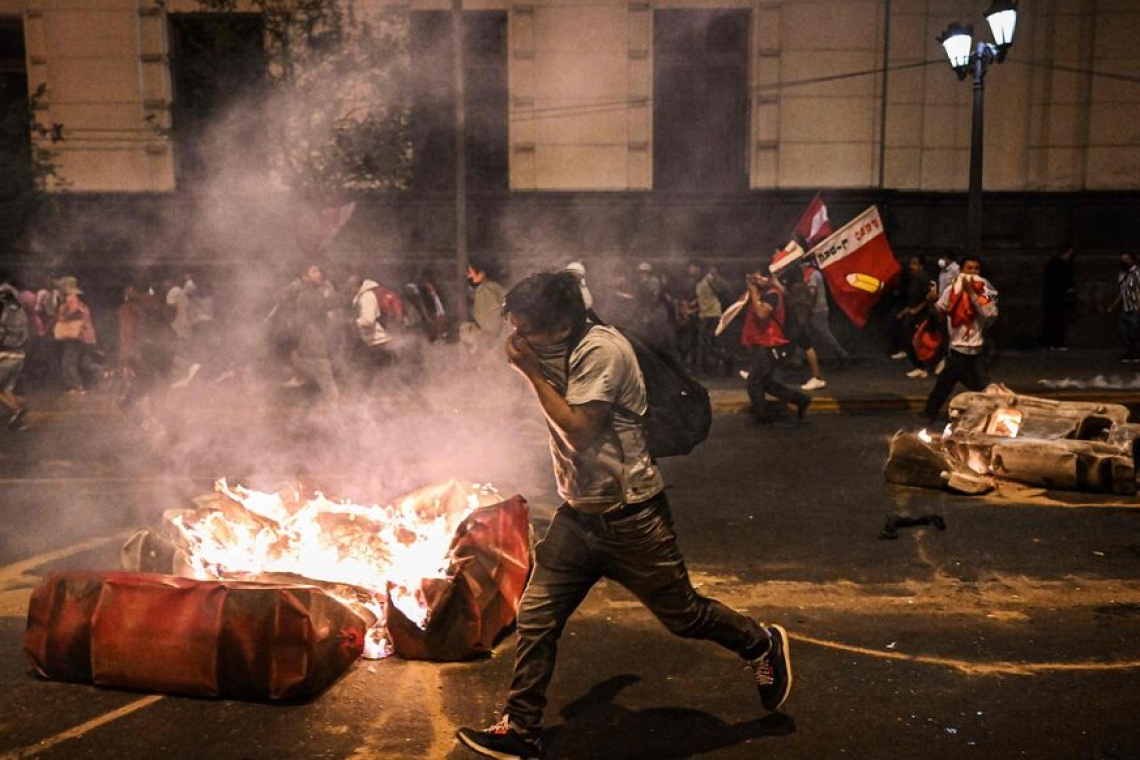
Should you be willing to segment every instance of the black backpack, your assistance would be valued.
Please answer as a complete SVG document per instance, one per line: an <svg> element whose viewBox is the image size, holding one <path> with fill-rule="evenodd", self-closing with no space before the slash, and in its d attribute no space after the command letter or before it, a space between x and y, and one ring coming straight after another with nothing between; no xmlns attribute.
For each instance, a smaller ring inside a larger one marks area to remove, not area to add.
<svg viewBox="0 0 1140 760"><path fill-rule="evenodd" d="M18 350L24 347L31 335L31 325L25 308L17 296L13 296L10 291L0 292L0 350Z"/></svg>
<svg viewBox="0 0 1140 760"><path fill-rule="evenodd" d="M631 343L643 376L647 394L647 411L641 418L645 421L648 452L654 459L688 454L708 437L712 420L712 409L708 391L685 371L673 357L657 348L634 332L618 326L613 326Z"/></svg>

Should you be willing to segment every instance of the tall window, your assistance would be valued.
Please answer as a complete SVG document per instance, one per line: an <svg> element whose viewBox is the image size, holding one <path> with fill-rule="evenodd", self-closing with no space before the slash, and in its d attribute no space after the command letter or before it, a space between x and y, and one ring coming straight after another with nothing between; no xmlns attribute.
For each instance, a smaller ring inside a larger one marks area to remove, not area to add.
<svg viewBox="0 0 1140 760"><path fill-rule="evenodd" d="M259 14L229 13L170 13L171 68L173 91L172 116L172 134L175 146L177 181L180 187L191 186L210 175L210 160L208 148L212 125L243 97L251 97L262 83L266 70L263 22ZM257 151L266 138L252 121L237 126L239 134L229 136L231 143L243 145L246 152Z"/></svg>
<svg viewBox="0 0 1140 760"><path fill-rule="evenodd" d="M748 118L749 112L748 67L750 12L745 9L723 9L715 10L658 10L654 17L654 185L656 189L683 191L740 191L748 188Z"/></svg>
<svg viewBox="0 0 1140 760"><path fill-rule="evenodd" d="M23 25L19 19L0 17L0 200L12 200L32 188L31 147L29 126L28 93Z"/></svg>
<svg viewBox="0 0 1140 760"><path fill-rule="evenodd" d="M507 17L505 11L464 12L464 77L466 125L467 188L476 191L506 190L508 184ZM454 146L455 106L454 63L450 12L431 12L411 13L411 56L416 85L416 102L413 115L413 185L417 190L444 191L454 189L455 155Z"/></svg>

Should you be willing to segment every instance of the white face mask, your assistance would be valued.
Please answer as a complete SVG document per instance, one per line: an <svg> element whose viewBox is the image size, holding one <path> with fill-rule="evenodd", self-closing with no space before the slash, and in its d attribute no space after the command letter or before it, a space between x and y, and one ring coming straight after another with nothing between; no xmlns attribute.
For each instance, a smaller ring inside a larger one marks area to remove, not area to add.
<svg viewBox="0 0 1140 760"><path fill-rule="evenodd" d="M944 269L946 268L948 263L947 260L943 259L939 259L938 261L938 265L940 269Z"/></svg>

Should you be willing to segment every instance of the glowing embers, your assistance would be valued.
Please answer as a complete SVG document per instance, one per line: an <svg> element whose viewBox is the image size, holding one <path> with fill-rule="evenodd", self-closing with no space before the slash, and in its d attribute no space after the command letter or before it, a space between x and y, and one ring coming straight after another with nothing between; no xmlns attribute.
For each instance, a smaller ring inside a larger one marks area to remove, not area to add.
<svg viewBox="0 0 1140 760"><path fill-rule="evenodd" d="M154 570L203 579L305 580L314 583L371 621L364 656L377 659L392 654L452 659L429 652L404 653L389 634L388 621L394 608L404 628L428 630L443 624L433 619L440 616L488 618L485 626L462 639L473 653L454 646L448 652L460 657L488 650L501 629L512 622L531 561L526 503L519 495L505 500L492 486L462 485L453 481L412 492L386 505L364 505L331 499L320 492L307 497L298 483L271 494L229 485L224 480L217 482L214 494L198 498L194 509L167 511L161 536L140 532L124 548L124 567L136 570ZM441 592L455 584L483 586L483 594L463 601L472 609L450 611L454 595Z"/></svg>
<svg viewBox="0 0 1140 760"><path fill-rule="evenodd" d="M913 433L901 431L892 438L885 473L888 482L977 494L1000 487L1000 481L1014 481L1043 488L1122 494L1136 494L1137 484L1133 454L1140 436L1140 426L1128 422L1128 408L1114 404L1044 399L1017 394L996 384L982 393L963 393L951 399L949 406L950 423L939 439L926 430Z"/></svg>
<svg viewBox="0 0 1140 760"><path fill-rule="evenodd" d="M999 408L991 414L985 429L985 434L1002 437L1016 437L1021 427L1024 414L1020 409Z"/></svg>

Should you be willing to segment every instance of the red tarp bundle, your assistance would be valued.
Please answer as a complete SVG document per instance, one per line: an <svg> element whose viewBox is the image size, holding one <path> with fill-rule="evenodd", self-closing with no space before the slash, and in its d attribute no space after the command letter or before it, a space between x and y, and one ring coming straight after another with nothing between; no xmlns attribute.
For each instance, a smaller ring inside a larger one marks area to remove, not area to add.
<svg viewBox="0 0 1140 760"><path fill-rule="evenodd" d="M314 586L218 581L201 581L159 574L73 571L52 574L33 591L23 645L41 676L102 685L201 696L278 700L306 698L319 692L341 675L362 653L368 624L352 611Z"/></svg>
<svg viewBox="0 0 1140 760"><path fill-rule="evenodd" d="M404 658L449 661L468 659L490 652L498 636L514 622L520 599L530 571L531 557L528 511L524 498L516 495L501 503L476 509L458 527L451 547L458 570L447 580L426 580L421 588L430 611L426 629L421 629L392 604L388 606L388 632L396 654Z"/></svg>

